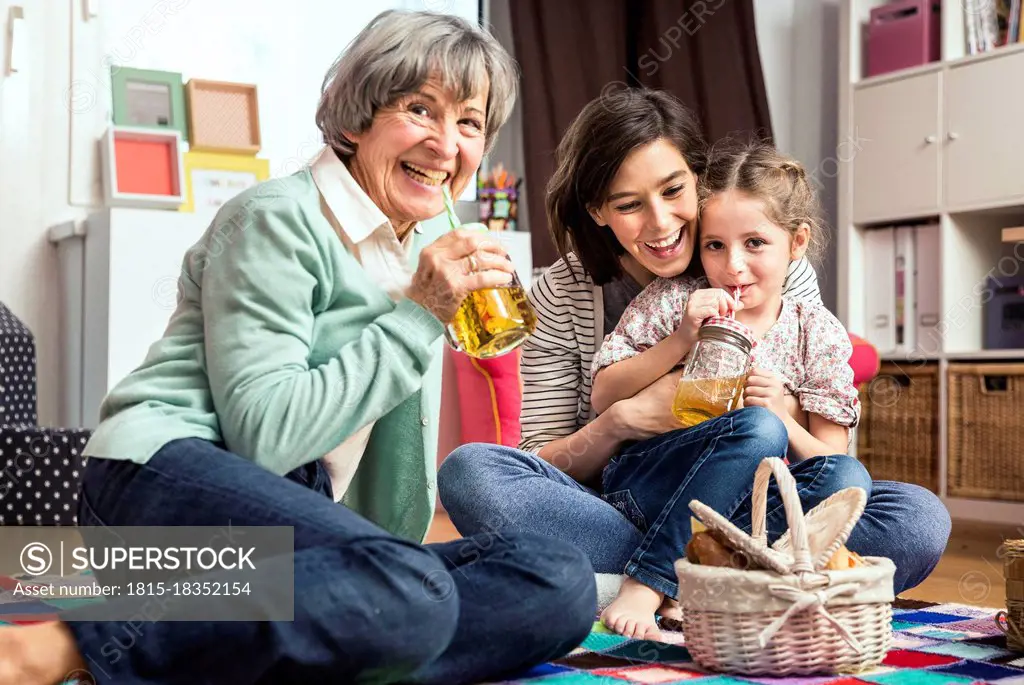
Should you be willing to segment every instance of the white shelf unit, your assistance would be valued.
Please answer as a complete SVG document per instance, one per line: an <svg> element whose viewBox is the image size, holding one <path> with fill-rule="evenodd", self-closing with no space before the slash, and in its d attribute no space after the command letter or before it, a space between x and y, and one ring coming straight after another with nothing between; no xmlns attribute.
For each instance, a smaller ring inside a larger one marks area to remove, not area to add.
<svg viewBox="0 0 1024 685"><path fill-rule="evenodd" d="M1024 243L1002 243L1001 228L1024 225L1024 66L1024 44L1015 44L972 56L966 54L962 1L941 0L941 59L936 62L864 79L864 30L871 9L886 4L886 0L843 0L840 18L838 128L841 153L838 182L838 316L851 331L867 332L865 273L871 273L865 255L865 235L875 227L938 222L940 331L934 340L917 341L914 352L883 355L883 360L906 364L933 363L939 366L939 493L954 517L1014 524L1024 522L1024 502L986 501L951 497L947 495L948 364L966 361L1024 361L1024 350L984 350L985 278L1024 275Z"/></svg>

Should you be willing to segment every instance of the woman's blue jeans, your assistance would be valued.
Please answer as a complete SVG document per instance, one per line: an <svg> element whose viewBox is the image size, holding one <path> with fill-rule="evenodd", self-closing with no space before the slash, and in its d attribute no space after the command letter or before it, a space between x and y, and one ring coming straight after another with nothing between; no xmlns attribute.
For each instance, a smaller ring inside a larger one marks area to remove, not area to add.
<svg viewBox="0 0 1024 685"><path fill-rule="evenodd" d="M683 555L690 533L690 500L699 499L750 532L750 498L755 470L765 456L784 456L788 442L783 424L767 410L750 406L686 430L674 431L627 448L610 462L603 475L603 492L588 488L537 456L508 447L473 443L456 449L443 463L439 475L439 496L458 530L465 534L496 528L533 531L571 543L585 551L598 573L626 573L673 597L677 590L672 563ZM934 494L918 486L890 481L872 481L863 466L849 455L810 458L790 466L805 512L844 486L863 487L868 495L867 506L846 545L859 554L891 558L896 566L894 587L897 594L922 582L935 567L947 543L951 526L948 512ZM769 489L767 527L772 541L786 530L785 513L774 481Z"/></svg>
<svg viewBox="0 0 1024 685"><path fill-rule="evenodd" d="M128 622L74 621L72 610L64 617L96 682L123 685L166 683L463 683L498 680L567 653L586 637L597 609L593 570L586 556L567 543L525 532L487 531L451 543L422 545L395 537L332 500L329 477L319 461L280 477L207 441L185 439L168 443L144 465L119 460L89 459L80 492L79 519L82 526L236 525L294 527L294 620L277 622L159 622L129 627ZM117 614L131 616L131 600L117 599L129 603Z"/></svg>

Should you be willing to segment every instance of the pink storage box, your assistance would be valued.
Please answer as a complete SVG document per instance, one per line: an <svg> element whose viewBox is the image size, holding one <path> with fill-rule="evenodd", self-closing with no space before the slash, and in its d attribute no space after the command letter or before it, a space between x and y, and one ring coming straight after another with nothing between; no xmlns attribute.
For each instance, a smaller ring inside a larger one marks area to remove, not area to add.
<svg viewBox="0 0 1024 685"><path fill-rule="evenodd" d="M868 77L940 60L940 0L898 0L871 10L869 23L866 27L866 68Z"/></svg>

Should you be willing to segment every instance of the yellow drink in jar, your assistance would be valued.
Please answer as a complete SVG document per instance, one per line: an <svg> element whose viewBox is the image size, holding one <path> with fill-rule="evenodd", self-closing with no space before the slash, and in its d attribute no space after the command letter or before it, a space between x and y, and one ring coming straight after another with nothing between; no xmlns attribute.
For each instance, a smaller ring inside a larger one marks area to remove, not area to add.
<svg viewBox="0 0 1024 685"><path fill-rule="evenodd" d="M513 271L510 283L505 286L476 290L467 295L457 310L452 320L445 327L445 337L452 347L472 357L483 359L497 357L514 349L532 335L536 327L536 315L518 278L517 274ZM450 225L453 230L460 227L449 187L445 185L442 190ZM487 227L480 223L470 223L460 228L487 231Z"/></svg>
<svg viewBox="0 0 1024 685"><path fill-rule="evenodd" d="M738 407L746 379L745 375L736 377L681 379L677 387L672 407L672 411L684 427L692 427L706 420L720 416Z"/></svg>
<svg viewBox="0 0 1024 685"><path fill-rule="evenodd" d="M465 353L476 358L491 358L504 354L521 344L536 329L536 316L518 279L514 279L513 283L507 286L480 290L470 293L459 307L450 325L451 334Z"/></svg>

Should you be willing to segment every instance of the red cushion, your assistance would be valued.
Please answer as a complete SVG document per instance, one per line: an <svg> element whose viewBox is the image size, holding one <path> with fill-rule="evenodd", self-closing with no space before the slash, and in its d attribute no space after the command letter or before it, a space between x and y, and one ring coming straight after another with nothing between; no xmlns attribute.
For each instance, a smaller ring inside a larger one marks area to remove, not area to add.
<svg viewBox="0 0 1024 685"><path fill-rule="evenodd" d="M521 436L519 423L522 395L519 370L520 360L520 349L496 358L483 360L473 358L461 352L452 352L457 376L461 426L461 443L482 442L517 447Z"/></svg>
<svg viewBox="0 0 1024 685"><path fill-rule="evenodd" d="M872 344L860 337L850 333L849 336L853 347L853 351L849 362L854 372L854 384L857 386L870 381L876 376L880 369L880 358L876 349Z"/></svg>

